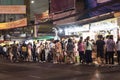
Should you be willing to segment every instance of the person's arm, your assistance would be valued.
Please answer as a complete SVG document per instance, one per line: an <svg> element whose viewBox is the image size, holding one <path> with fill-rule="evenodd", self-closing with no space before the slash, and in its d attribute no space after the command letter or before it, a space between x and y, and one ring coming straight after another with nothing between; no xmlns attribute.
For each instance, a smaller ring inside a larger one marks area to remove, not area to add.
<svg viewBox="0 0 120 80"><path fill-rule="evenodd" d="M114 41L114 46L115 54L117 54L117 50L115 42Z"/></svg>

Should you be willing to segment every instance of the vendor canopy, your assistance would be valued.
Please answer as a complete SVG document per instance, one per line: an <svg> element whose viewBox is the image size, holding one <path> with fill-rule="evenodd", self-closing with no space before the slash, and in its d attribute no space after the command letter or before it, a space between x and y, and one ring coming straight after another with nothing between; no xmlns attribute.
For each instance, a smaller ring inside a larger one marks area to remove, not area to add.
<svg viewBox="0 0 120 80"><path fill-rule="evenodd" d="M55 38L55 36L39 36L41 37L32 38L35 40L50 40Z"/></svg>
<svg viewBox="0 0 120 80"><path fill-rule="evenodd" d="M26 14L26 6L24 5L0 5L0 14Z"/></svg>

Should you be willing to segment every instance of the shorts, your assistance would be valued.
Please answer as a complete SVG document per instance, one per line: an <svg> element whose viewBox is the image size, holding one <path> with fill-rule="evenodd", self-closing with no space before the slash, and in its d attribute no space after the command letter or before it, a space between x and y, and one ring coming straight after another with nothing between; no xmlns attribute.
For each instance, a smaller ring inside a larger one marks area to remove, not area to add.
<svg viewBox="0 0 120 80"><path fill-rule="evenodd" d="M103 50L97 50L97 57L104 58L104 54Z"/></svg>
<svg viewBox="0 0 120 80"><path fill-rule="evenodd" d="M69 57L74 56L74 52L72 51L67 51L67 56Z"/></svg>
<svg viewBox="0 0 120 80"><path fill-rule="evenodd" d="M60 53L58 52L56 52L56 56L59 57L60 55Z"/></svg>

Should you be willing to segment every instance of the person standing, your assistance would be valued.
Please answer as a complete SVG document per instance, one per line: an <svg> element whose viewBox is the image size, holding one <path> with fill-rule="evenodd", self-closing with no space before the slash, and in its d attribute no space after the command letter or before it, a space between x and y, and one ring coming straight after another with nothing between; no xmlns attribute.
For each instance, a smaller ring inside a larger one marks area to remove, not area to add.
<svg viewBox="0 0 120 80"><path fill-rule="evenodd" d="M27 47L28 51L27 61L28 59L28 61L32 61L32 44L30 43L28 43Z"/></svg>
<svg viewBox="0 0 120 80"><path fill-rule="evenodd" d="M120 65L120 38L119 38L116 43L117 56L117 60L119 65Z"/></svg>
<svg viewBox="0 0 120 80"><path fill-rule="evenodd" d="M48 56L50 49L49 51L49 47L48 42L45 42L45 61L48 61Z"/></svg>
<svg viewBox="0 0 120 80"><path fill-rule="evenodd" d="M36 51L36 45L34 40L33 44L32 48L33 46L32 51L32 57L34 58L32 58L35 63L36 61L36 56L37 58Z"/></svg>
<svg viewBox="0 0 120 80"><path fill-rule="evenodd" d="M85 45L83 41L83 37L80 37L80 39L78 43L78 47L79 55L80 60L79 58L80 62L80 63L84 63L85 61L85 53L84 55L85 49Z"/></svg>
<svg viewBox="0 0 120 80"><path fill-rule="evenodd" d="M13 62L16 62L17 60L18 51L18 47L15 40L14 43L12 46L12 51L13 57L12 58Z"/></svg>
<svg viewBox="0 0 120 80"><path fill-rule="evenodd" d="M41 43L40 50L41 48L40 55L40 59L42 63L45 62L45 47L44 43Z"/></svg>
<svg viewBox="0 0 120 80"><path fill-rule="evenodd" d="M96 42L96 47L97 51L96 49L97 53L97 60L99 65L102 65L104 61L104 53L105 43L103 39L102 35L98 35L98 40Z"/></svg>
<svg viewBox="0 0 120 80"><path fill-rule="evenodd" d="M21 52L24 58L24 60L25 62L28 56L28 50L27 46L25 42L23 42L23 44L21 46Z"/></svg>
<svg viewBox="0 0 120 80"><path fill-rule="evenodd" d="M107 45L106 45L108 56L108 60L109 64L114 64L114 54L116 49L115 46L115 41L113 39L113 35L110 35L108 40L107 41Z"/></svg>
<svg viewBox="0 0 120 80"><path fill-rule="evenodd" d="M85 45L86 43L85 47L85 51L86 63L88 64L92 63L92 49L93 45L91 41L90 42L90 38L89 35L86 39L86 41Z"/></svg>
<svg viewBox="0 0 120 80"><path fill-rule="evenodd" d="M109 35L107 35L105 41L104 39L105 43L105 63L108 64L108 58L107 47L106 48L107 44L107 40L109 39Z"/></svg>
<svg viewBox="0 0 120 80"><path fill-rule="evenodd" d="M75 46L72 40L72 38L71 40L69 37L68 42L66 46L67 58L67 62L69 59L69 63L75 63L74 52L74 48Z"/></svg>
<svg viewBox="0 0 120 80"><path fill-rule="evenodd" d="M62 48L61 44L59 40L56 40L55 45L56 56L56 60L57 64L58 62L62 62Z"/></svg>

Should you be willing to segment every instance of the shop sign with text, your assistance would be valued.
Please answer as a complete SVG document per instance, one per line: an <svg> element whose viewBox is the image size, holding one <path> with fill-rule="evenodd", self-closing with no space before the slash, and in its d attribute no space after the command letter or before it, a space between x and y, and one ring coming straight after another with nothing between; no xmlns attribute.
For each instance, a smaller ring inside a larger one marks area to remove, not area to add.
<svg viewBox="0 0 120 80"><path fill-rule="evenodd" d="M93 23L90 24L90 29L93 30L108 30L113 29L118 27L117 22L117 18L111 18L113 19L109 19L97 22Z"/></svg>
<svg viewBox="0 0 120 80"><path fill-rule="evenodd" d="M0 5L0 14L26 14L26 6L24 5Z"/></svg>

